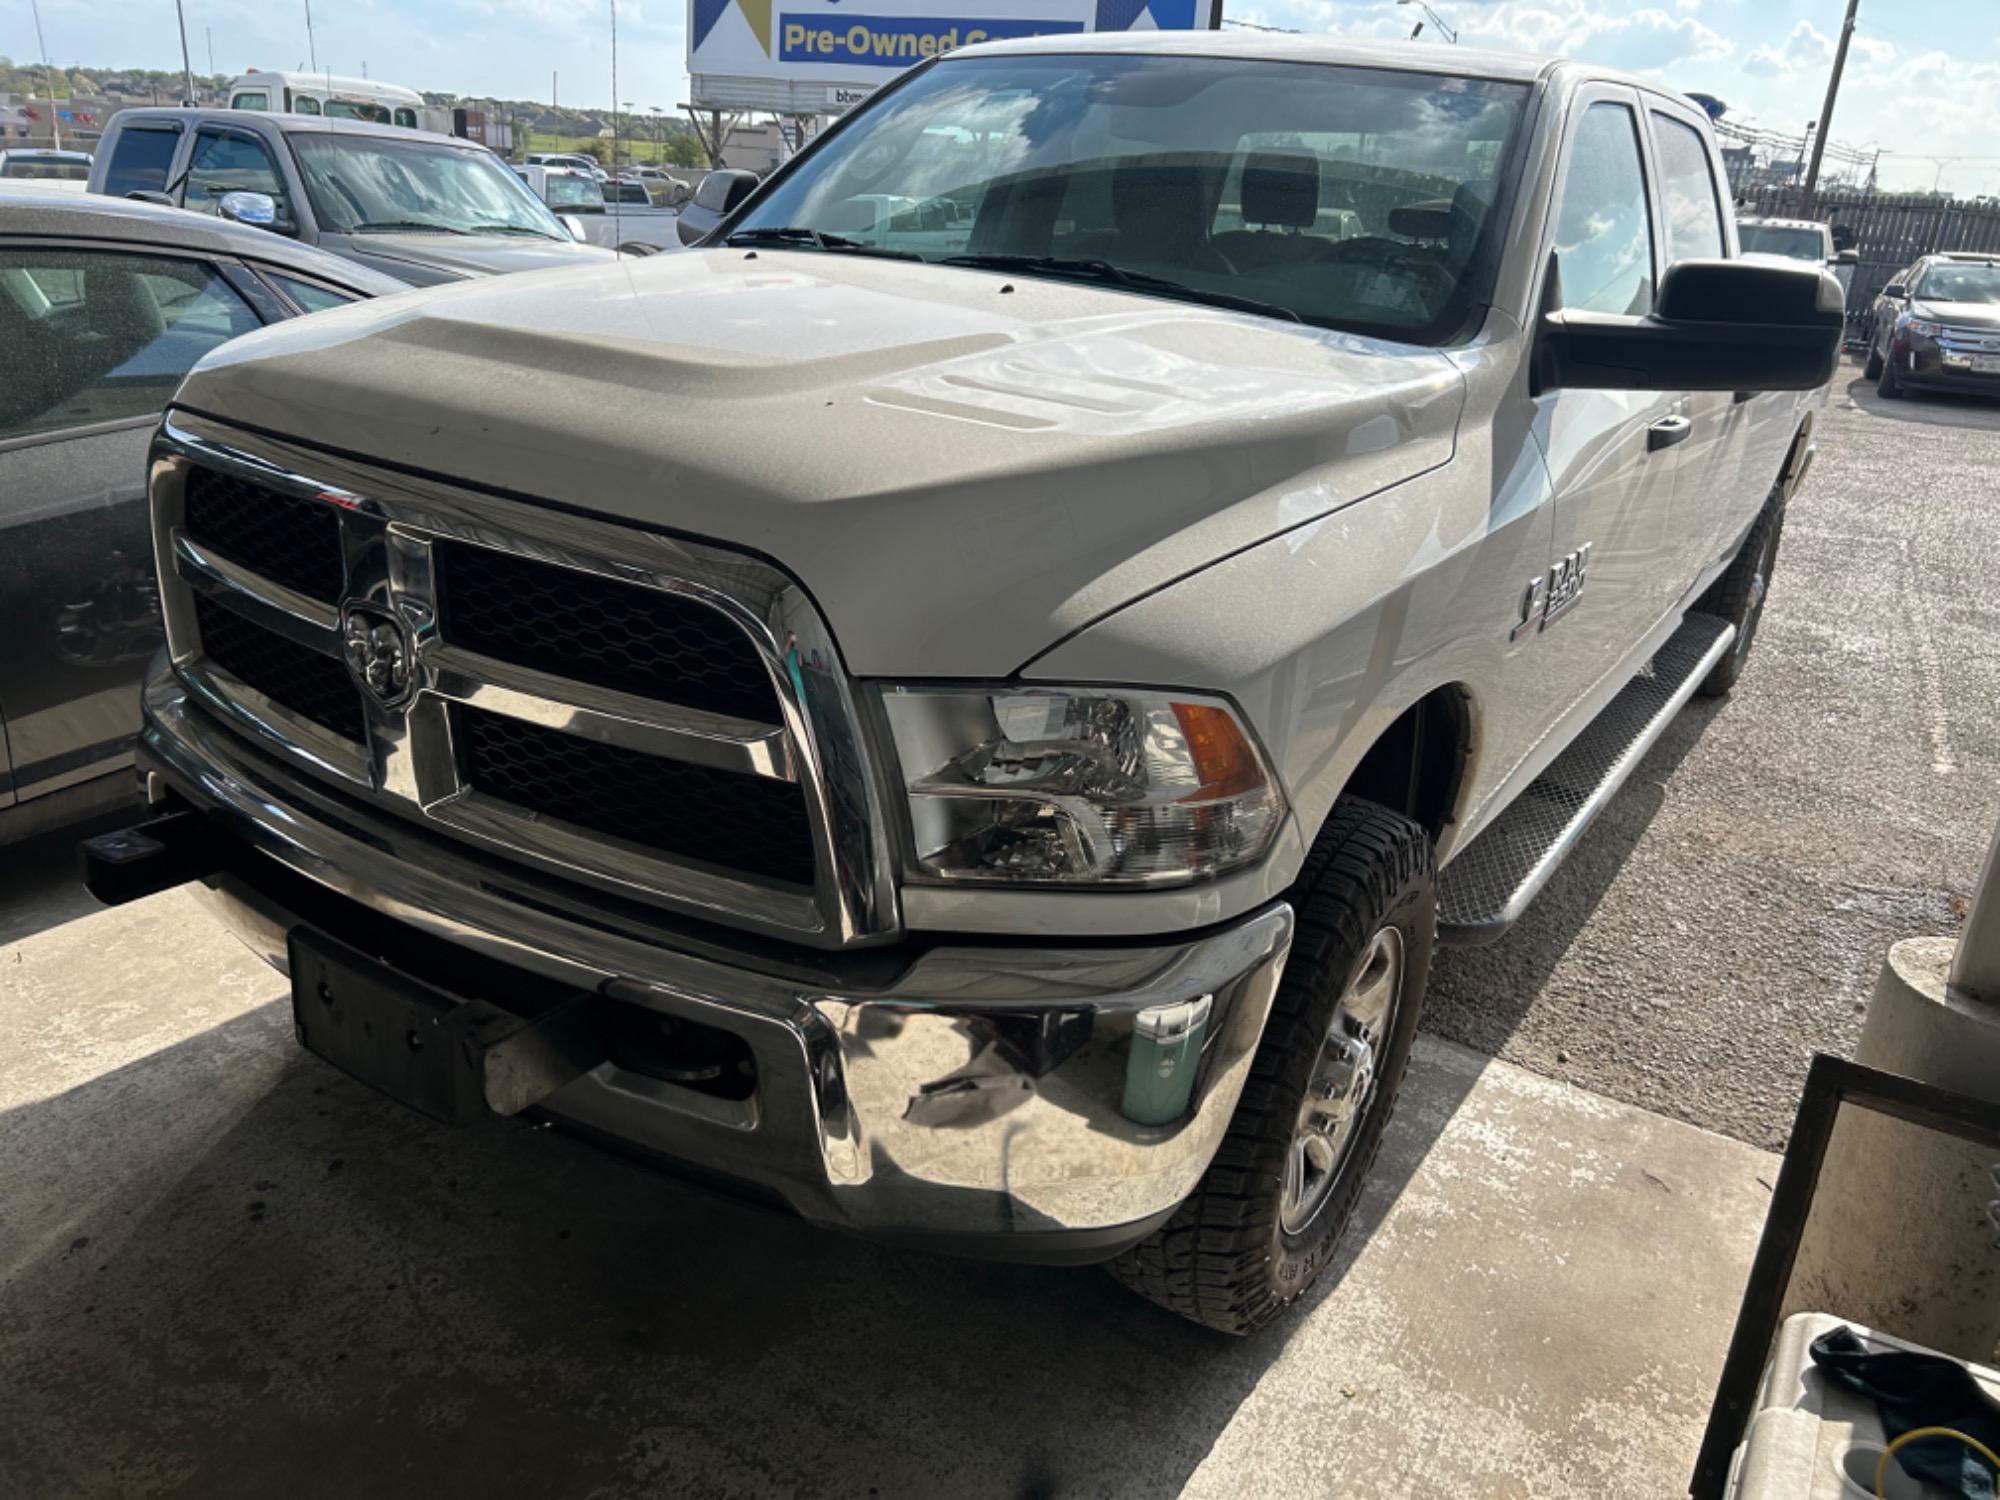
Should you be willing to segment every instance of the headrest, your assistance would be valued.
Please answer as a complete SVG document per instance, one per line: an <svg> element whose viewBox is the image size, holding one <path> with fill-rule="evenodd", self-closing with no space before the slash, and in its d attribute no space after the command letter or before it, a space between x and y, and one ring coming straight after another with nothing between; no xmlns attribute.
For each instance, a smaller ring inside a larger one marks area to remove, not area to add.
<svg viewBox="0 0 2000 1500"><path fill-rule="evenodd" d="M1309 229L1316 221L1319 203L1320 165L1317 155L1306 150L1258 151L1247 156L1241 180L1242 215L1245 224Z"/></svg>
<svg viewBox="0 0 2000 1500"><path fill-rule="evenodd" d="M1393 207L1388 216L1388 226L1393 233L1410 238L1426 240L1443 240L1450 234L1452 221L1452 210L1449 204L1435 202Z"/></svg>

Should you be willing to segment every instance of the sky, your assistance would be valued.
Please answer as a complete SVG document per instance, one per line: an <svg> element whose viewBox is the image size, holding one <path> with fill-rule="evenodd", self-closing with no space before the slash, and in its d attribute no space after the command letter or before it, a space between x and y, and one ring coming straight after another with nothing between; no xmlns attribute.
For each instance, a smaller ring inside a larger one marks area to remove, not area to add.
<svg viewBox="0 0 2000 1500"><path fill-rule="evenodd" d="M1732 118L1795 134L1819 114L1845 0L1430 0L1466 44L1526 48L1614 65L1724 99ZM2000 0L1863 0L1832 139L1883 151L1879 183L1886 189L1943 187L1965 195L2000 190ZM312 10L313 44L320 68L465 95L541 99L600 109L612 103L610 0L319 0ZM172 0L38 0L49 56L58 65L177 68L181 57ZM183 0L194 68L237 72L302 66L309 56L304 0ZM686 98L686 0L623 0L618 5L618 102L675 113ZM1407 36L1420 11L1389 0L1224 0L1226 17L1275 27L1376 36ZM29 0L0 0L0 53L21 62L39 57ZM987 13L1005 14L1009 0L988 0ZM794 0L814 10L837 0Z"/></svg>

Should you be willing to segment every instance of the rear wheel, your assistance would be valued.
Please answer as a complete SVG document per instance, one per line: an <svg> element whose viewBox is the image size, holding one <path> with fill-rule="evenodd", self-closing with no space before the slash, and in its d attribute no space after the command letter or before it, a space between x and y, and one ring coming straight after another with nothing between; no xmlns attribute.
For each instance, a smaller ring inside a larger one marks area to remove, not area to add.
<svg viewBox="0 0 2000 1500"><path fill-rule="evenodd" d="M1878 347L1875 334L1871 331L1863 373L1865 379L1880 379L1884 365L1883 355Z"/></svg>
<svg viewBox="0 0 2000 1500"><path fill-rule="evenodd" d="M1730 653L1718 662L1697 690L1702 697L1717 698L1730 693L1743 672L1756 637L1778 551L1784 516L1783 484L1774 486L1765 506L1726 572L1708 589L1694 609L1724 618L1736 627L1737 634Z"/></svg>
<svg viewBox="0 0 2000 1500"><path fill-rule="evenodd" d="M1197 1189L1162 1229L1111 1264L1113 1274L1163 1307L1220 1331L1242 1335L1266 1324L1310 1286L1328 1262L1351 1215L1394 1108L1417 1027L1434 942L1437 909L1433 850L1424 829L1376 804L1348 798L1337 805L1292 893L1297 920L1293 948L1248 1080L1224 1141Z"/></svg>

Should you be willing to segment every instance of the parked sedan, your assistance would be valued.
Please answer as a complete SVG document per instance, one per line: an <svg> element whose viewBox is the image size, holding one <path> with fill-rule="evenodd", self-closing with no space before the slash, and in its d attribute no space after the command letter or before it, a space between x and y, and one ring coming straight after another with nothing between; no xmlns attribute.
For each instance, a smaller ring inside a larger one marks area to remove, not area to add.
<svg viewBox="0 0 2000 1500"><path fill-rule="evenodd" d="M0 844L89 814L131 795L131 745L139 722L138 681L162 637L145 499L146 449L159 414L185 372L205 354L240 334L305 313L405 289L400 281L267 233L183 211L97 196L74 196L0 183L0 341L7 377L0 381L0 731Z"/></svg>
<svg viewBox="0 0 2000 1500"><path fill-rule="evenodd" d="M1983 394L2000 394L2000 257L1954 254L1924 256L1888 284L1873 306L1873 324L1864 371L1884 397L1900 397L1909 389L1961 390Z"/></svg>

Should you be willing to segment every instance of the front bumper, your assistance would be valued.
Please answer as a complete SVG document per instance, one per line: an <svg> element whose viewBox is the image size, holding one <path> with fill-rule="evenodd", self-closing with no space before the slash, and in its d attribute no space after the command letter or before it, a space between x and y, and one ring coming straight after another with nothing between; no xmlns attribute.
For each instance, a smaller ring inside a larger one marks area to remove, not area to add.
<svg viewBox="0 0 2000 1500"><path fill-rule="evenodd" d="M1171 941L1045 946L940 942L844 958L661 929L585 892L492 860L276 766L194 704L161 661L147 683L138 764L202 814L234 855L207 884L219 915L276 967L285 968L286 932L303 921L322 928L391 919L416 940L495 959L536 979L736 1034L752 1051L758 1083L749 1100L722 1100L604 1062L543 1100L545 1113L598 1139L780 1202L809 1220L887 1238L1010 1258L1052 1261L1103 1259L1148 1234L1194 1187L1220 1143L1240 1094L1291 944L1292 910L1278 902L1230 926ZM1169 1124L1140 1123L1163 1115L1151 1050L1132 1063L1135 1021L1209 998L1207 1021L1167 1092L1168 1113L1187 1094Z"/></svg>
<svg viewBox="0 0 2000 1500"><path fill-rule="evenodd" d="M1891 358L1896 362L1898 376L1904 384L1942 390L1959 390L1972 394L2000 395L2000 372L1975 372L1971 365L1976 356L1946 349L1938 341L1925 337L1902 335L1891 343Z"/></svg>

